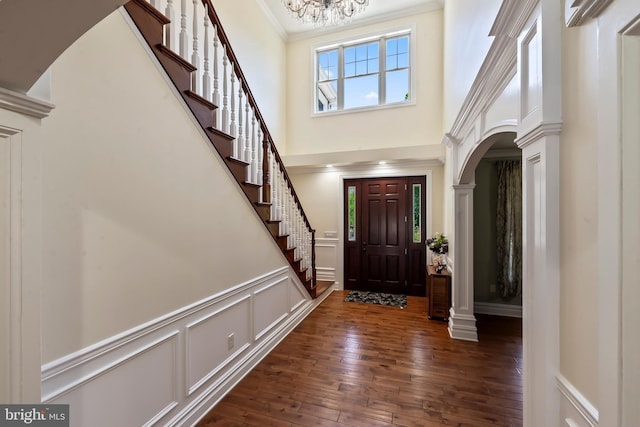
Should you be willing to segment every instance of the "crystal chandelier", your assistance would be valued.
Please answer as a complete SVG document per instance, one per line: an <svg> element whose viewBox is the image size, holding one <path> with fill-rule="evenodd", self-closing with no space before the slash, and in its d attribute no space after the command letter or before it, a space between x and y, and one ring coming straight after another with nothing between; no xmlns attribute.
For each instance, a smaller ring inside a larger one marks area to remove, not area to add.
<svg viewBox="0 0 640 427"><path fill-rule="evenodd" d="M318 26L322 26L328 23L330 24L343 23L350 20L354 14L363 11L369 0L283 0L283 2L292 15L297 17L307 23L312 23Z"/></svg>

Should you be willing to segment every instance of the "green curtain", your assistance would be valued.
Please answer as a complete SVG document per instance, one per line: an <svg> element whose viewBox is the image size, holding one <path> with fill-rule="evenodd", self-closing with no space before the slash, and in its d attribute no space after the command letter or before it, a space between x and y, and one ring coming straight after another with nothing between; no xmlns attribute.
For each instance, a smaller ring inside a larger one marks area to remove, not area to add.
<svg viewBox="0 0 640 427"><path fill-rule="evenodd" d="M502 299L509 300L521 293L522 273L522 173L521 161L496 161L498 180L496 233L497 239L497 277L498 291Z"/></svg>

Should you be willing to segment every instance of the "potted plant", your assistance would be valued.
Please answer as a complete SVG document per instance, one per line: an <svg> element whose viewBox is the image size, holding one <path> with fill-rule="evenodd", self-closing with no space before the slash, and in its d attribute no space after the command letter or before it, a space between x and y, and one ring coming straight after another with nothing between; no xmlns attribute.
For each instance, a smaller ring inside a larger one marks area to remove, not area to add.
<svg viewBox="0 0 640 427"><path fill-rule="evenodd" d="M441 272L446 266L446 255L448 252L448 240L444 234L440 233L435 233L434 237L430 237L426 239L427 246L432 253L431 259L431 263L435 268L436 272Z"/></svg>

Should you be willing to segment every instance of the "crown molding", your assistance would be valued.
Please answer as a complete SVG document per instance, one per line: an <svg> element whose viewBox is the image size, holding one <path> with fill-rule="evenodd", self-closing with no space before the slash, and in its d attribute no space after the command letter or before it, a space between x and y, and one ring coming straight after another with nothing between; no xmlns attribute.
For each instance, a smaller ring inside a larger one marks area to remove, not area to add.
<svg viewBox="0 0 640 427"><path fill-rule="evenodd" d="M567 27L573 27L582 25L587 19L598 17L614 0L565 0L565 19Z"/></svg>
<svg viewBox="0 0 640 427"><path fill-rule="evenodd" d="M55 107L55 105L45 101L41 100L16 92L0 87L0 108L35 117L40 119L48 116Z"/></svg>
<svg viewBox="0 0 640 427"><path fill-rule="evenodd" d="M272 11L267 5L264 0L255 0L275 30L278 34L285 42L288 41L289 35L280 22L273 13Z"/></svg>

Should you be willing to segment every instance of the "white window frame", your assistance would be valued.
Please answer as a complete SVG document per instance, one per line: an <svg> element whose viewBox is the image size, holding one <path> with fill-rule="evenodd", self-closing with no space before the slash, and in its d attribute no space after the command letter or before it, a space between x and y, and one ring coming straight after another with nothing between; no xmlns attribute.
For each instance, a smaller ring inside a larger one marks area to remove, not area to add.
<svg viewBox="0 0 640 427"><path fill-rule="evenodd" d="M312 74L311 78L313 97L312 117L323 117L328 115L345 114L363 111L410 106L416 104L416 90L415 77L417 73L415 55L416 57L415 25L380 32L355 39L350 39L312 47ZM380 40L379 50L378 91L378 104L347 109L343 109L344 97L344 48L368 43ZM409 73L409 99L405 101L386 103L386 62L386 40L403 36L408 36L409 65L407 69ZM337 109L333 110L318 111L319 96L318 92L318 53L328 51L338 49L338 104Z"/></svg>

